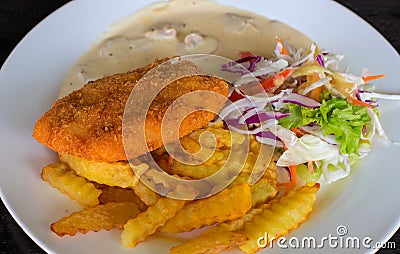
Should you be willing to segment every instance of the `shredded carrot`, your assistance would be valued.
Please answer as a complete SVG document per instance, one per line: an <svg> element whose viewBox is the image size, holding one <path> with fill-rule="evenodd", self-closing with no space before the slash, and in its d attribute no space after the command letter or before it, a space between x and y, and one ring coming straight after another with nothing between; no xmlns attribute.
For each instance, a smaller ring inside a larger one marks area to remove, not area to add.
<svg viewBox="0 0 400 254"><path fill-rule="evenodd" d="M277 43L281 45L282 47L282 48L280 53L285 55L289 55L289 54L286 48L285 48L283 43L281 42L280 38L276 36L276 39Z"/></svg>
<svg viewBox="0 0 400 254"><path fill-rule="evenodd" d="M294 128L290 130L295 133L297 137L301 137L305 135L306 134L307 134L306 132L298 128Z"/></svg>
<svg viewBox="0 0 400 254"><path fill-rule="evenodd" d="M296 165L293 165L289 166L289 169L291 173L291 181L293 185L293 187L295 187L297 182L297 173L296 175L297 170L297 166Z"/></svg>
<svg viewBox="0 0 400 254"><path fill-rule="evenodd" d="M352 104L358 106L363 106L368 108L372 108L372 106L360 100L349 97L348 96L348 101Z"/></svg>
<svg viewBox="0 0 400 254"><path fill-rule="evenodd" d="M283 78L286 80L289 76L293 74L294 68L287 68L285 69L276 75Z"/></svg>
<svg viewBox="0 0 400 254"><path fill-rule="evenodd" d="M309 161L307 165L309 170L310 174L314 174L314 168L313 161Z"/></svg>
<svg viewBox="0 0 400 254"><path fill-rule="evenodd" d="M317 101L319 101L321 94L323 90L323 87L321 86L319 87L318 87L314 89L311 91L310 92L310 97Z"/></svg>
<svg viewBox="0 0 400 254"><path fill-rule="evenodd" d="M281 186L286 186L286 192L287 192L295 188L297 183L297 175L296 170L297 172L297 166L295 165L291 165L289 166L290 176L290 182L286 183L280 183ZM287 150L287 148L284 142L282 140L282 144L285 151Z"/></svg>
<svg viewBox="0 0 400 254"><path fill-rule="evenodd" d="M267 91L272 89L274 86L273 77L262 81L261 84L264 89L265 90Z"/></svg>
<svg viewBox="0 0 400 254"><path fill-rule="evenodd" d="M239 52L240 59L241 58L246 58L244 57L254 56L251 52L247 51L243 51Z"/></svg>
<svg viewBox="0 0 400 254"><path fill-rule="evenodd" d="M286 49L283 45L282 43L282 49L281 53L285 55L289 55L288 51Z"/></svg>
<svg viewBox="0 0 400 254"><path fill-rule="evenodd" d="M290 168L289 169L291 177L290 182L286 183L282 183L278 184L281 186L285 186L286 188L286 193L295 188L297 184L297 177L296 170L297 172L297 167L296 165L292 165L288 167Z"/></svg>
<svg viewBox="0 0 400 254"><path fill-rule="evenodd" d="M284 141L281 141L282 144L285 151L289 149L287 147L284 142Z"/></svg>
<svg viewBox="0 0 400 254"><path fill-rule="evenodd" d="M378 74L380 75L365 76L362 77L362 78L366 84L367 83L370 82L370 81L382 78L386 76L386 74Z"/></svg>
<svg viewBox="0 0 400 254"><path fill-rule="evenodd" d="M269 90L270 90L276 86L278 86L282 85L285 80L293 73L294 69L295 68L286 68L284 70L272 77L262 81L261 84L264 89L268 91Z"/></svg>

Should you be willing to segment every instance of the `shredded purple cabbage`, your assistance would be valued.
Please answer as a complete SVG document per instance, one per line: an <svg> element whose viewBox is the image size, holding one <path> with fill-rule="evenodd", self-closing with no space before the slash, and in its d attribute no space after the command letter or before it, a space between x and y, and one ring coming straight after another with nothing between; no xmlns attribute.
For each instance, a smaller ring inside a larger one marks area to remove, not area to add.
<svg viewBox="0 0 400 254"><path fill-rule="evenodd" d="M261 61L262 57L260 56L247 56L242 58L235 61L229 62L228 63L221 66L221 70L235 73L239 73L243 75L244 75L250 72L253 72L255 68L257 63ZM239 64L246 63L249 62L250 65L247 69L243 66Z"/></svg>
<svg viewBox="0 0 400 254"><path fill-rule="evenodd" d="M240 64L239 67L237 62L230 62L221 66L221 70L224 71L235 73L240 73L238 74L244 75L248 73L248 70L242 66Z"/></svg>
<svg viewBox="0 0 400 254"><path fill-rule="evenodd" d="M291 103L311 108L317 108L321 106L321 103L309 97L295 93L291 93L291 94L285 97L283 97L280 99L278 100L284 103Z"/></svg>
<svg viewBox="0 0 400 254"><path fill-rule="evenodd" d="M371 107L376 108L379 106L378 101L377 100L373 100L369 99L371 100L365 100L364 102L371 106Z"/></svg>
<svg viewBox="0 0 400 254"><path fill-rule="evenodd" d="M238 63L242 63L250 61L260 57L261 56L248 56L241 58L235 61L232 61Z"/></svg>
<svg viewBox="0 0 400 254"><path fill-rule="evenodd" d="M272 112L265 112L257 113L245 119L245 124L252 124L265 122L265 121L273 119L278 120L282 118L286 117L290 115L290 113L286 113L278 112L270 111ZM235 126L244 125L239 123L239 118L237 119L225 119L224 121L226 125L231 126Z"/></svg>
<svg viewBox="0 0 400 254"><path fill-rule="evenodd" d="M250 61L250 65L248 69L250 72L253 72L255 68L257 63L261 61L262 57L261 56L257 56L257 57L251 60Z"/></svg>
<svg viewBox="0 0 400 254"><path fill-rule="evenodd" d="M371 93L370 91L358 89L356 93L355 94L357 99L366 103L373 107L378 107L378 101L379 100L375 99L362 100L361 95L361 94L366 93Z"/></svg>
<svg viewBox="0 0 400 254"><path fill-rule="evenodd" d="M291 114L287 113L276 112L270 111L272 112L263 112L253 115L245 120L246 124L251 124L263 122L271 119L275 119L278 120L282 118L286 117Z"/></svg>
<svg viewBox="0 0 400 254"><path fill-rule="evenodd" d="M320 55L322 54L318 54L316 57L317 62L323 67L325 67L324 61L322 56Z"/></svg>
<svg viewBox="0 0 400 254"><path fill-rule="evenodd" d="M373 93L371 91L358 89L358 93Z"/></svg>
<svg viewBox="0 0 400 254"><path fill-rule="evenodd" d="M280 137L275 136L272 132L268 131L263 131L261 132L260 132L256 134L255 135L259 137L272 139L278 141L282 141L278 138Z"/></svg>
<svg viewBox="0 0 400 254"><path fill-rule="evenodd" d="M363 136L366 136L367 132L367 128L366 125L363 125L362 132Z"/></svg>
<svg viewBox="0 0 400 254"><path fill-rule="evenodd" d="M359 89L355 94L357 99L361 101L362 101L360 94L360 93Z"/></svg>

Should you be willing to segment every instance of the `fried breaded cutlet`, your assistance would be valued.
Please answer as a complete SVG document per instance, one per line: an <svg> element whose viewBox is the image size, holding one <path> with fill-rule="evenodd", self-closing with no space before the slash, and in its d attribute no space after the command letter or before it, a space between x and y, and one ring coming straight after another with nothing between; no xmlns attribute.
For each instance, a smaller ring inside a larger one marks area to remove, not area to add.
<svg viewBox="0 0 400 254"><path fill-rule="evenodd" d="M137 70L102 78L98 80L89 82L80 89L56 101L50 110L45 113L36 123L34 127L33 137L39 142L61 154L71 154L80 156L91 160L111 162L123 160L127 160L123 144L122 127L125 107L132 90L141 78L152 69L168 59L163 59ZM168 108L175 100L183 95L194 91L203 90L214 92L227 97L228 93L228 86L226 82L215 77L191 75L173 82L161 91L152 102L147 114L145 123L146 140L149 151L159 148L166 142L171 142L192 132L206 125L215 117L215 113L206 111L199 103L213 103L216 110L221 109L226 101L219 100L208 102L204 96L194 100L197 111L190 114L182 121L179 127L179 137L175 137L172 132L163 133L163 139L161 135L161 126L164 115ZM172 70L178 73L182 69L186 73L198 73L198 67L189 62L179 66ZM139 156L146 153L146 149L140 147L129 152L129 156ZM166 72L161 74L160 80L174 74ZM157 85L157 79L149 82L149 86ZM177 104L177 108L185 108L185 105Z"/></svg>

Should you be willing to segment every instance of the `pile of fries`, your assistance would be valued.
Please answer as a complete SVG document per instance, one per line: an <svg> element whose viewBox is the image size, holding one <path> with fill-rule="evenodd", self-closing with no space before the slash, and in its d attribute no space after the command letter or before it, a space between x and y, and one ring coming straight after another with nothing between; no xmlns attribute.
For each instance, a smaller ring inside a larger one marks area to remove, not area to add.
<svg viewBox="0 0 400 254"><path fill-rule="evenodd" d="M254 253L259 250L258 239L267 232L268 236L267 242L285 235L305 221L311 211L319 188L319 184L309 184L285 193L280 192L274 161L257 166L267 168L256 184L249 184L250 175L256 165L255 160L259 155L263 145L250 138L250 149L246 162L237 178L225 189L209 197L195 200L196 195L193 191L193 200L179 200L160 195L153 191L138 179L128 162L118 162L112 163L92 161L73 155L59 154L59 163L50 164L42 169L42 179L83 206L82 210L74 213L51 224L50 229L60 236L68 235L73 236L80 232L84 234L90 231L109 230L116 228L122 230L121 241L125 247L134 247L152 234L174 234L196 230L203 230L200 235L170 249L170 253L215 253L237 247L246 253ZM214 174L226 160L230 149L244 140L243 134L231 133L220 125L215 125L195 132L181 139L182 146L190 153L195 153L199 148L198 138L205 130L214 134L216 146L214 153L205 163L198 165L186 165L171 159L163 147L152 153L156 161L166 172L177 177L188 179L200 179ZM192 192L190 188L183 187L173 190L177 192Z"/></svg>

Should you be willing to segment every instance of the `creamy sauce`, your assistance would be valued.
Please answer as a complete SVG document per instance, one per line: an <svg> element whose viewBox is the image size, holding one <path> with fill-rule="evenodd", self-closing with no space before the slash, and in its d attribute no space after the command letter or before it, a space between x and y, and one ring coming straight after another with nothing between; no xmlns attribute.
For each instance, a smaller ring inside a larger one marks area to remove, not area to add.
<svg viewBox="0 0 400 254"><path fill-rule="evenodd" d="M237 59L241 51L249 51L256 55L271 56L275 47L276 37L297 47L309 47L311 40L300 32L281 22L269 19L253 13L228 6L224 6L208 0L169 0L171 1L157 3L137 12L113 25L108 33L95 43L93 47L80 58L70 71L60 91L60 96L64 96L72 91L80 88L84 84L91 80L95 80L102 77L142 67L160 58L199 53L218 55L232 59Z"/></svg>

